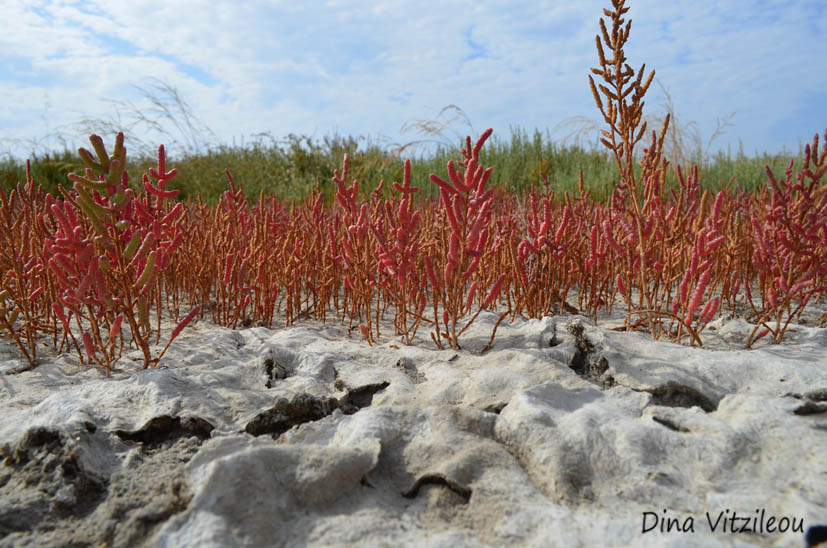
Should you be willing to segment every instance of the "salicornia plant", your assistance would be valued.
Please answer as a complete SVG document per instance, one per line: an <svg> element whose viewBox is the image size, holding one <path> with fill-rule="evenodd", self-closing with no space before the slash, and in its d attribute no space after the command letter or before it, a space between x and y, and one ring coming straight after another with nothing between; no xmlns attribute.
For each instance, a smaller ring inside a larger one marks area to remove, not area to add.
<svg viewBox="0 0 827 548"><path fill-rule="evenodd" d="M158 276L169 264L184 235L175 224L183 212L182 202L166 209L164 200L175 197L177 191L164 188L175 175L175 170L166 171L164 147L159 147L157 168L149 169L155 184L145 175L142 182L146 193L140 196L129 186L128 175L124 170L126 149L123 145L124 134L119 133L111 157L107 153L101 138L95 135L89 137L98 158L82 147L79 152L87 167L85 175L70 174L69 178L74 183L71 190L60 188L65 200L50 204L50 214L56 225L53 236L45 239L45 249L49 257L48 264L56 282L57 300L51 306L66 333L70 335L73 318L82 332L82 341L87 357L105 368L108 376L112 365L121 355L123 346L122 331L124 319L130 330L131 341L143 352L144 368L157 364L173 340L198 312L197 306L174 330L168 343L156 358L151 357L150 342L153 330L150 320L150 309L160 298L161 287ZM159 326L155 331L156 339L160 335Z"/></svg>

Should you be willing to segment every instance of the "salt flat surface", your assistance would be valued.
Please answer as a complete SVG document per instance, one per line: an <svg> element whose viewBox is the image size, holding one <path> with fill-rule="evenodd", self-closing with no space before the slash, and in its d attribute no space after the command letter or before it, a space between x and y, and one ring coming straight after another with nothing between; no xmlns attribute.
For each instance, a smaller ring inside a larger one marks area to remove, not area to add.
<svg viewBox="0 0 827 548"><path fill-rule="evenodd" d="M198 320L175 341L157 370L141 370L138 351L126 353L109 379L71 354L45 357L35 370L15 373L22 363L12 346L3 343L0 364L0 546L110 545L115 546L545 546L804 546L808 528L827 524L827 329L798 324L779 346L763 340L749 351L742 346L753 326L741 319L718 319L703 333L704 349L654 340L645 333L612 331L616 323L566 315L501 324L492 349L480 354L498 317L485 311L461 339L463 350L436 350L423 324L412 347L401 345L384 323L383 335L373 347L338 323L305 322L290 328L229 330ZM777 531L782 521L803 531Z"/></svg>

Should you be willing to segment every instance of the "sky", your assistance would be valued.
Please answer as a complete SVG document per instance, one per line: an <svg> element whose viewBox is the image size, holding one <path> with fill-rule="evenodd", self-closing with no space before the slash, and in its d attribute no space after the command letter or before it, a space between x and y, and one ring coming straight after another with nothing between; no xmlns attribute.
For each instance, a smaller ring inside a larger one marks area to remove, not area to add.
<svg viewBox="0 0 827 548"><path fill-rule="evenodd" d="M594 43L603 9L611 7L611 0L497 1L312 1L132 0L128 2L0 0L4 26L0 39L0 156L24 157L44 151L82 146L91 130L106 136L115 126L125 130L128 150L165 143L169 153L259 141L278 142L291 133L319 140L332 135L363 137L367 143L402 144L426 137L415 130L417 120L438 120L448 125L442 142L457 143L457 136L477 135L491 126L497 138L508 140L513 129L548 131L553 140L562 141L571 131L559 125L577 116L602 122L588 86L589 69L599 64ZM729 120L725 132L710 144L708 151L793 152L827 127L827 72L824 68L824 38L827 34L827 3L823 0L627 0L632 27L625 54L631 67L657 70L646 100L646 112L662 115L668 91L680 126L695 128L704 148L721 120ZM189 118L176 110L171 90L191 109ZM152 97L178 120L178 128L150 103ZM460 108L466 117L454 117L455 110L440 112L450 104ZM596 140L592 133L580 140L584 144Z"/></svg>

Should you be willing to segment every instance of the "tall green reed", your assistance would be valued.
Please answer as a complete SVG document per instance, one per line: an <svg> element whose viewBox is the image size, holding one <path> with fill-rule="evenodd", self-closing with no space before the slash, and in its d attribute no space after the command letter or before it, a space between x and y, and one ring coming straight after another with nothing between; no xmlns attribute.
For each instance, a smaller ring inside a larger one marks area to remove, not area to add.
<svg viewBox="0 0 827 548"><path fill-rule="evenodd" d="M334 191L328 181L345 154L349 154L352 176L361 182L360 191L366 196L378 186L380 181L402 180L403 158L412 158L412 184L430 190L428 174L440 171L448 161L460 156L460 142L453 146L445 144L412 157L404 147L393 148L355 137L329 136L318 141L306 136L290 135L281 142L265 135L249 143L216 147L205 152L170 155L180 172L173 186L180 191L179 200L195 199L198 193L206 203L214 205L226 188L225 169L229 169L237 181L243 183L245 197L254 201L262 193L297 203L319 186L327 203L332 203ZM553 140L549 130L529 132L512 126L510 136L503 138L494 135L481 154L481 161L494 168L489 185L512 192L519 192L540 183L545 175L560 197L566 191L576 193L579 173L582 169L585 187L597 201L605 199L618 179L616 164L606 151L578 145L565 145ZM699 177L704 187L714 191L721 190L731 178L746 190L754 190L765 181L765 166L782 173L787 166L789 153L747 155L740 149L736 152L719 152L705 157L699 165ZM59 195L58 186L66 184L68 173L81 171L84 167L73 150L33 156L31 160L32 177L48 192ZM26 182L25 162L7 158L0 162L0 186L7 194L20 182ZM127 170L142 173L155 164L156 158L137 156L128 160ZM666 187L677 187L674 171L668 170ZM422 192L421 198L437 198L436 192Z"/></svg>

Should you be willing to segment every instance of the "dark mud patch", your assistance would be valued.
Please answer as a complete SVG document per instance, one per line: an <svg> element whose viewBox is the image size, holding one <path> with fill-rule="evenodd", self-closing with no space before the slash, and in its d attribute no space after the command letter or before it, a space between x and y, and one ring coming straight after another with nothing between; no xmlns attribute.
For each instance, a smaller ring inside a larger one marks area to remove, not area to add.
<svg viewBox="0 0 827 548"><path fill-rule="evenodd" d="M717 403L692 387L677 382L671 381L653 388L644 389L641 391L650 393L652 396L651 404L669 407L674 407L689 408L697 406L707 413L713 412L717 410Z"/></svg>
<svg viewBox="0 0 827 548"><path fill-rule="evenodd" d="M411 360L402 357L395 365L396 368L401 369L413 384L419 384L425 381L426 379L425 375L418 370Z"/></svg>
<svg viewBox="0 0 827 548"><path fill-rule="evenodd" d="M371 384L347 390L346 394L339 400L339 405L343 413L348 414L352 414L365 407L371 406L374 395L388 387L390 383L386 381L379 383Z"/></svg>
<svg viewBox="0 0 827 548"><path fill-rule="evenodd" d="M508 405L507 402L497 402L484 407L483 411L499 415L504 408Z"/></svg>
<svg viewBox="0 0 827 548"><path fill-rule="evenodd" d="M64 438L65 434L41 428L30 429L13 450L4 452L0 472L0 547L84 546L131 547L142 545L169 518L186 509L191 499L185 481L184 466L197 451L202 441L195 436L178 438L167 447L149 454L139 449L128 451L116 435L85 425L86 434L81 430L70 439Z"/></svg>
<svg viewBox="0 0 827 548"><path fill-rule="evenodd" d="M803 400L802 404L793 410L794 415L805 416L820 414L827 412L827 403L822 403L827 401L827 389L822 388L808 392L804 394L794 393L788 393L784 395L799 400Z"/></svg>
<svg viewBox="0 0 827 548"><path fill-rule="evenodd" d="M263 362L262 367L265 380L265 387L269 389L273 388L276 385L277 381L283 380L289 376L290 376L290 371L283 365L272 358L266 358Z"/></svg>
<svg viewBox="0 0 827 548"><path fill-rule="evenodd" d="M808 401L798 407L792 412L796 415L801 416L806 416L827 413L827 404L821 404L810 401Z"/></svg>
<svg viewBox="0 0 827 548"><path fill-rule="evenodd" d="M428 485L432 485L443 486L458 496L467 504L471 498L472 490L448 478L441 474L425 474L417 479L411 488L401 495L406 498L416 498L423 486Z"/></svg>
<svg viewBox="0 0 827 548"><path fill-rule="evenodd" d="M266 435L271 435L275 438L286 432L294 426L322 419L328 416L339 407L339 401L335 398L321 398L305 394L300 394L291 399L281 398L270 408L255 416L245 427L245 432L255 436Z"/></svg>
<svg viewBox="0 0 827 548"><path fill-rule="evenodd" d="M69 448L59 432L39 427L28 431L11 451L0 450L0 456L4 456L0 469L0 537L19 531L29 531L44 523L49 523L52 518L81 518L92 512L104 497L108 486L108 477L85 466L77 449Z"/></svg>
<svg viewBox="0 0 827 548"><path fill-rule="evenodd" d="M671 430L681 433L688 433L691 431L684 427L679 425L671 420L663 417L656 416L652 416L653 421Z"/></svg>
<svg viewBox="0 0 827 548"><path fill-rule="evenodd" d="M568 331L575 337L576 347L574 354L569 358L569 367L582 377L598 385L604 389L610 388L616 384L615 380L609 372L609 364L607 359L599 353L595 344L586 336L585 327L582 322L576 321L567 325Z"/></svg>
<svg viewBox="0 0 827 548"><path fill-rule="evenodd" d="M148 448L157 448L164 445L169 445L179 438L194 436L202 441L209 438L214 427L207 421L198 417L172 417L168 415L164 415L150 419L144 426L134 431L115 430L115 434L123 440L142 443Z"/></svg>
<svg viewBox="0 0 827 548"><path fill-rule="evenodd" d="M827 402L827 388L819 389L805 393L803 397L808 400L815 402Z"/></svg>
<svg viewBox="0 0 827 548"><path fill-rule="evenodd" d="M338 399L331 397L326 398L313 396L309 394L299 394L291 399L281 398L270 408L260 413L247 423L245 432L255 436L266 435L272 435L275 439L295 426L320 420L332 414L336 409L340 409L343 414L352 414L363 408L371 405L374 395L389 386L388 382L375 383L355 388L348 388L340 379L333 384L337 389L346 391L345 395Z"/></svg>

